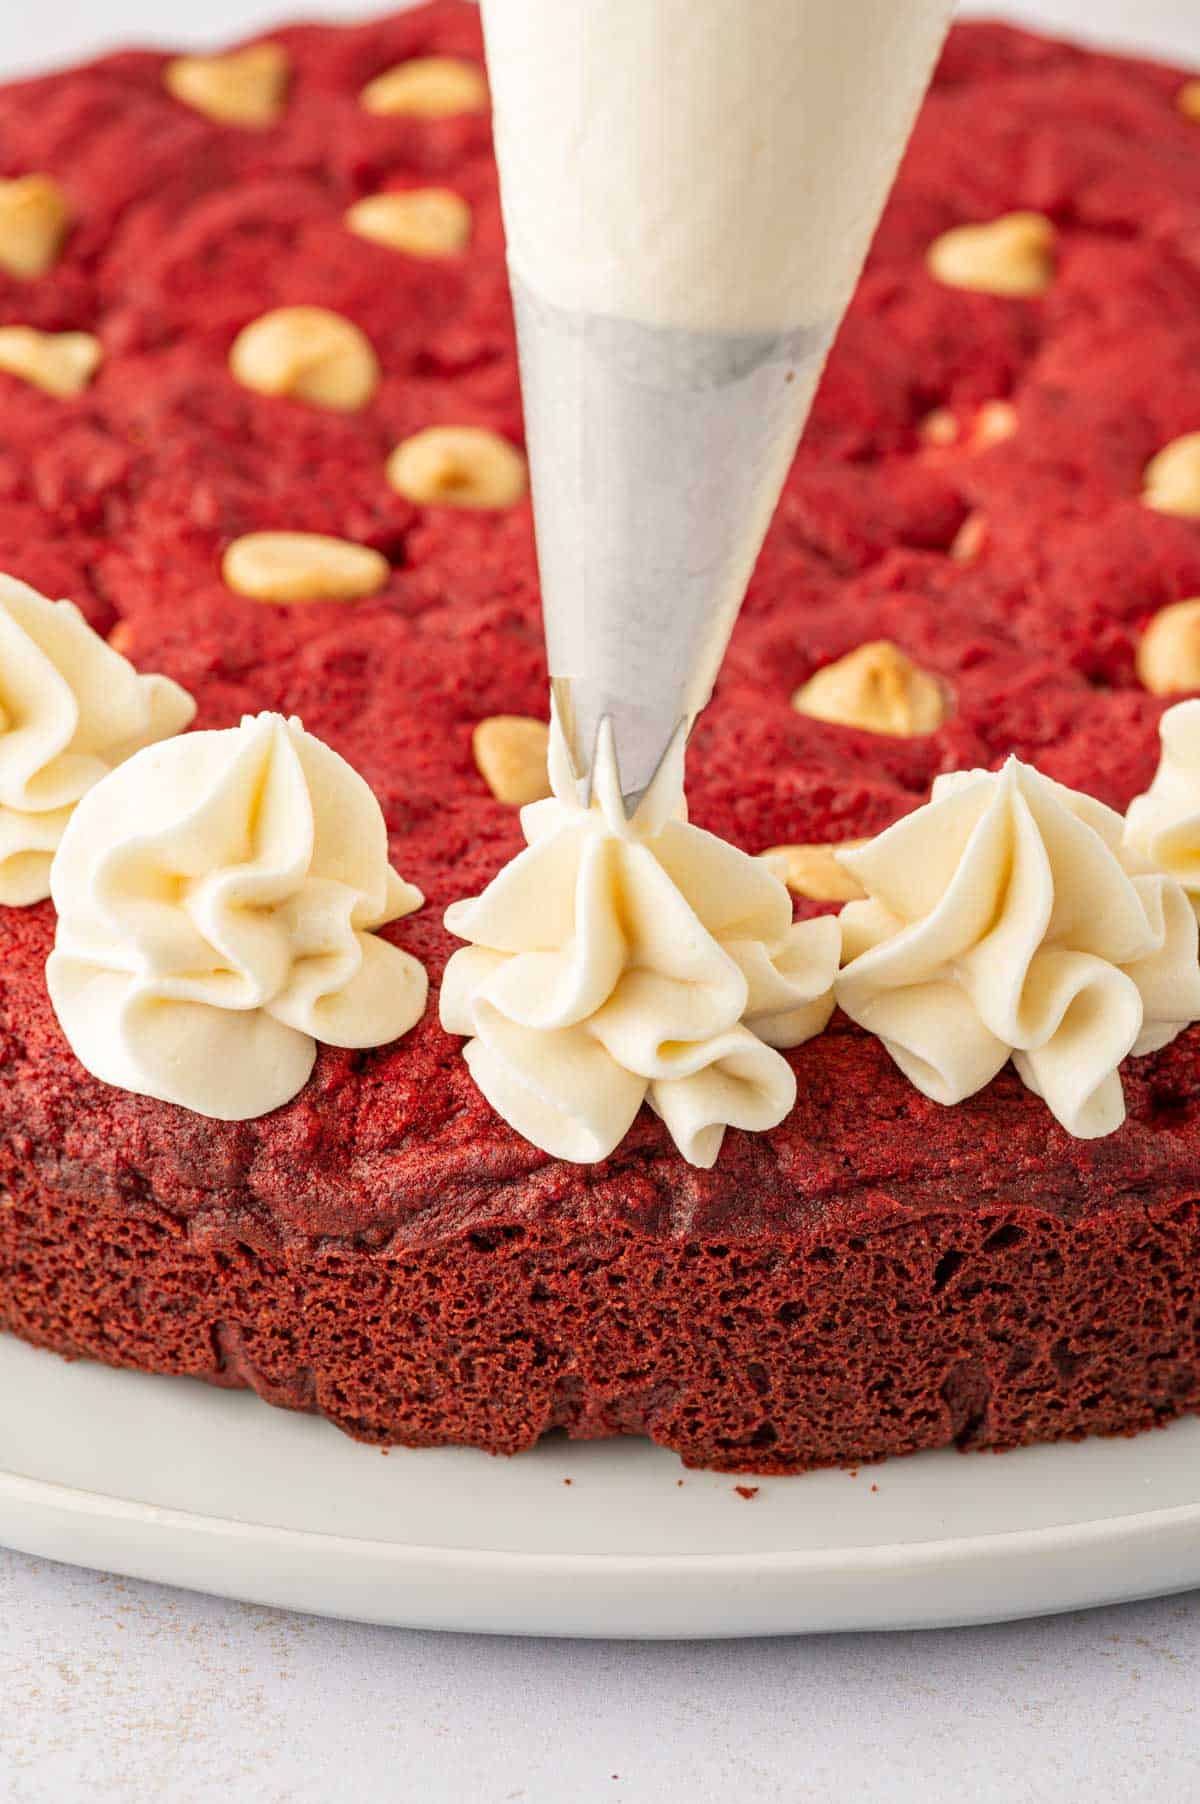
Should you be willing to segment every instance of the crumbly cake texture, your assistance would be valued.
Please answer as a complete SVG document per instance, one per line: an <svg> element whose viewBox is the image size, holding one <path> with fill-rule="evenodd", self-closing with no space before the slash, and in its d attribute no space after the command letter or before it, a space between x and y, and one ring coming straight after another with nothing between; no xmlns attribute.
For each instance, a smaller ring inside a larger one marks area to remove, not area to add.
<svg viewBox="0 0 1200 1804"><path fill-rule="evenodd" d="M435 1007L401 1042L367 1053L321 1048L313 1078L294 1102L261 1119L228 1125L103 1086L77 1065L50 1010L43 973L55 921L45 905L0 913L0 1326L57 1352L254 1388L271 1403L318 1411L365 1441L522 1449L556 1426L578 1436L646 1433L697 1465L786 1471L943 1445L1000 1447L1092 1431L1131 1431L1200 1406L1200 1030L1123 1069L1129 1120L1109 1139L1071 1140L1010 1070L961 1107L933 1105L845 1018L792 1055L800 1100L776 1131L729 1135L714 1171L689 1169L647 1110L610 1160L581 1168L551 1160L497 1121ZM384 480L390 449L428 424L478 424L520 442L519 397L487 117L376 117L358 103L362 85L404 58L481 55L475 10L451 0L360 28L280 30L292 73L282 121L266 130L220 126L169 96L160 54L133 52L3 91L0 175L49 172L68 190L75 221L56 267L33 283L0 277L0 321L97 334L105 360L84 393L64 400L0 374L0 567L78 605L143 670L168 673L198 698L200 728L267 708L298 715L364 775L384 806L394 863L426 893L426 908L383 931L439 974L454 945L440 923L446 903L479 890L521 844L517 813L491 795L471 758L472 729L488 715L544 715L546 687L528 502L493 513L412 506ZM1200 127L1175 106L1180 72L979 24L953 31L750 589L715 699L689 757L692 819L746 849L867 837L924 801L937 773L1017 756L1121 809L1150 782L1162 703L1136 680L1135 643L1157 608L1200 592L1200 523L1150 511L1139 498L1143 466L1167 441L1200 427ZM327 307L359 324L377 351L383 379L365 408L338 413L239 387L226 361L235 334L270 307ZM819 666L881 638L945 681L954 705L933 734L895 739L807 718L789 700ZM240 597L221 582L221 553L237 535L271 529L325 532L384 552L390 580L365 599L277 608ZM927 245L949 227L1023 208L1056 223L1055 276L1043 297L1007 299L938 284L925 267ZM473 211L467 249L421 261L345 230L345 208L377 190L431 185L456 190ZM1000 397L1016 406L1016 433L981 450L968 442L977 407ZM920 425L937 408L955 416L957 439L935 443ZM969 518L973 556L949 554Z"/></svg>

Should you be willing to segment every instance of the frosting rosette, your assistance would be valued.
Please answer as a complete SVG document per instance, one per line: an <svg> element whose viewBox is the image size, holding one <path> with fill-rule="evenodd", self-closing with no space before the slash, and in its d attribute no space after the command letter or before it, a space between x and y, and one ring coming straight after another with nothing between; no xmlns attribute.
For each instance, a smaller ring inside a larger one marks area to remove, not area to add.
<svg viewBox="0 0 1200 1804"><path fill-rule="evenodd" d="M523 1136L552 1155L581 1163L604 1159L618 1146L645 1100L660 1115L685 1159L699 1167L714 1164L727 1126L763 1131L780 1123L795 1102L795 1074L780 1052L821 1032L831 1013L841 934L832 916L794 925L789 892L764 864L687 822L683 794L684 736L679 735L635 816L626 821L610 737L600 744L591 807L579 804L562 734L552 722L550 749L551 798L526 806L520 818L528 845L479 896L450 906L445 925L470 944L453 955L444 975L440 1017L448 1031L470 1036L464 1053L474 1079L493 1108Z"/></svg>
<svg viewBox="0 0 1200 1804"><path fill-rule="evenodd" d="M270 713L245 718L239 728L190 734L143 750L92 789L74 812L54 862L50 884L60 923L46 974L53 1006L76 1056L96 1077L224 1121L265 1114L295 1096L310 1075L318 1042L360 1049L395 1040L416 1022L425 1007L427 980L420 962L373 931L419 907L423 897L390 867L383 811L362 776L298 722Z"/></svg>
<svg viewBox="0 0 1200 1804"><path fill-rule="evenodd" d="M1149 789L1131 803L1126 818L1126 841L1135 853L1176 879L1188 894L1196 911L1200 914L1200 700L1188 700L1165 711L1160 723L1161 754L1159 766Z"/></svg>
<svg viewBox="0 0 1200 1804"><path fill-rule="evenodd" d="M165 676L141 674L90 627L71 601L50 601L22 582L0 574L0 904L29 905L48 896L50 866L73 809L83 795L135 751L183 730L195 714L195 704L184 690Z"/></svg>
<svg viewBox="0 0 1200 1804"><path fill-rule="evenodd" d="M839 856L868 893L841 911L845 964L837 984L837 1001L851 1018L879 1038L915 1086L938 1103L954 1104L982 1089L1011 1057L1020 1076L1073 1136L1092 1139L1117 1129L1126 1115L1119 1067L1125 1056L1159 1049L1200 1013L1196 918L1178 882L1149 868L1122 844L1123 819L1103 805L1011 758L1000 772L966 771L937 778L928 803L862 847Z"/></svg>

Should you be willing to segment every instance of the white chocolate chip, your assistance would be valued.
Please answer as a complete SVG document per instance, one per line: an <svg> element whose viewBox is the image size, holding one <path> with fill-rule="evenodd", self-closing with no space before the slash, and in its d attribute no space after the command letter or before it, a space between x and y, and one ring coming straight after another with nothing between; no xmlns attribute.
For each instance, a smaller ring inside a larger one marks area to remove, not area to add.
<svg viewBox="0 0 1200 1804"><path fill-rule="evenodd" d="M949 408L941 407L933 410L922 418L918 427L918 434L924 444L940 448L948 447L957 441L959 434L958 422L953 412Z"/></svg>
<svg viewBox="0 0 1200 1804"><path fill-rule="evenodd" d="M1171 441L1150 460L1144 470L1142 497L1144 504L1155 511L1190 518L1200 518L1200 432L1192 432Z"/></svg>
<svg viewBox="0 0 1200 1804"><path fill-rule="evenodd" d="M58 398L70 398L86 388L99 365L103 354L99 339L86 332L47 333L27 326L0 326L0 370L23 380Z"/></svg>
<svg viewBox="0 0 1200 1804"><path fill-rule="evenodd" d="M889 640L869 642L817 672L792 698L793 708L819 720L892 736L916 736L934 732L946 715L946 696L940 681L916 665Z"/></svg>
<svg viewBox="0 0 1200 1804"><path fill-rule="evenodd" d="M1050 287L1054 273L1055 226L1043 214L1019 210L986 223L959 226L944 233L927 248L926 263L931 275L946 285L1000 296L1023 297L1040 295Z"/></svg>
<svg viewBox="0 0 1200 1804"><path fill-rule="evenodd" d="M817 901L843 902L862 898L866 894L859 883L838 861L837 852L861 846L865 841L857 839L834 844L822 843L787 844L771 848L761 855L792 893Z"/></svg>
<svg viewBox="0 0 1200 1804"><path fill-rule="evenodd" d="M1194 79L1183 84L1176 94L1176 104L1180 112L1193 121L1200 122L1200 80Z"/></svg>
<svg viewBox="0 0 1200 1804"><path fill-rule="evenodd" d="M956 561L965 563L973 561L983 547L987 534L985 519L981 513L975 512L967 516L958 529L949 547L949 556Z"/></svg>
<svg viewBox="0 0 1200 1804"><path fill-rule="evenodd" d="M222 561L222 574L227 585L237 593L252 600L280 605L359 599L376 593L388 580L390 565L378 551L340 538L304 532L256 532L241 537L229 545Z"/></svg>
<svg viewBox="0 0 1200 1804"><path fill-rule="evenodd" d="M1200 598L1190 598L1168 605L1155 613L1149 622L1137 647L1136 668L1139 679L1147 690L1157 695L1200 690Z"/></svg>
<svg viewBox="0 0 1200 1804"><path fill-rule="evenodd" d="M173 97L217 123L264 129L276 123L283 114L289 74L289 57L279 44L263 43L223 55L178 57L167 64L162 80Z"/></svg>
<svg viewBox="0 0 1200 1804"><path fill-rule="evenodd" d="M971 452L982 451L1013 436L1018 425L1016 409L1008 400L995 399L983 403L978 407L964 435L957 417L952 410L942 407L933 410L920 421L917 430L922 443L936 450L946 450L953 446Z"/></svg>
<svg viewBox="0 0 1200 1804"><path fill-rule="evenodd" d="M450 190L436 187L382 193L364 197L350 207L345 216L347 227L358 235L416 257L431 258L454 254L466 247L471 231L471 211L465 199Z"/></svg>
<svg viewBox="0 0 1200 1804"><path fill-rule="evenodd" d="M472 749L476 766L496 799L505 804L521 806L547 797L551 792L547 773L548 727L544 722L528 717L501 715L480 720L472 733Z"/></svg>
<svg viewBox="0 0 1200 1804"><path fill-rule="evenodd" d="M370 341L356 324L336 312L316 306L291 306L271 310L246 326L236 337L228 356L232 373L242 385L265 395L292 397L330 410L355 411L368 404L380 379L379 363Z"/></svg>
<svg viewBox="0 0 1200 1804"><path fill-rule="evenodd" d="M403 114L434 118L485 110L488 104L488 89L482 69L475 63L449 57L431 56L402 62L374 78L361 90L360 103L370 113L384 115Z"/></svg>
<svg viewBox="0 0 1200 1804"><path fill-rule="evenodd" d="M69 224L70 212L64 190L53 177L42 174L31 174L0 182L0 269L18 280L33 280L45 274L55 263Z"/></svg>
<svg viewBox="0 0 1200 1804"><path fill-rule="evenodd" d="M995 399L982 404L976 413L971 432L971 445L973 449L985 449L1005 441L1016 434L1018 422L1016 410L1012 403L1005 400Z"/></svg>
<svg viewBox="0 0 1200 1804"><path fill-rule="evenodd" d="M528 483L525 459L513 445L492 431L474 426L437 426L424 429L399 444L388 459L387 480L401 494L418 505L441 505L473 509L504 508L523 497Z"/></svg>

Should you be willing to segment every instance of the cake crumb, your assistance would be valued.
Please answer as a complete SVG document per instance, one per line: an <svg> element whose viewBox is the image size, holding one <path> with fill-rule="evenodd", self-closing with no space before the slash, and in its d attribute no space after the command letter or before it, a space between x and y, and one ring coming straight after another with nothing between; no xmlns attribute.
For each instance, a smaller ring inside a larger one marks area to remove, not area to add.
<svg viewBox="0 0 1200 1804"><path fill-rule="evenodd" d="M879 1488L877 1483L871 1483L870 1489L872 1493L878 1493Z"/></svg>
<svg viewBox="0 0 1200 1804"><path fill-rule="evenodd" d="M746 1500L751 1500L759 1494L760 1486L751 1486L739 1484L733 1488L739 1496Z"/></svg>
<svg viewBox="0 0 1200 1804"><path fill-rule="evenodd" d="M569 1477L563 1477L562 1483L566 1486L572 1485L573 1480Z"/></svg>

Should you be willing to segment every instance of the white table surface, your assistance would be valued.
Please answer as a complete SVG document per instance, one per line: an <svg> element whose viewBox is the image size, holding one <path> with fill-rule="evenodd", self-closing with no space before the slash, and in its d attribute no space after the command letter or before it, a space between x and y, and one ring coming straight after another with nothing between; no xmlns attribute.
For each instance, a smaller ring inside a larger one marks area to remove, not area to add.
<svg viewBox="0 0 1200 1804"><path fill-rule="evenodd" d="M999 1799L1008 1804L1182 1804L1197 1797L1200 1744L1200 1595L983 1629L729 1643L546 1642L391 1631L298 1617L0 1554L0 1794L7 1804L230 1804L314 1804L401 1799L418 1804L712 1804L717 1800L953 1804Z"/></svg>
<svg viewBox="0 0 1200 1804"><path fill-rule="evenodd" d="M390 1631L293 1616L59 1566L0 1550L0 1798L7 1804L211 1804L327 1804L331 1800L419 1800L421 1804L694 1804L735 1797L759 1804L781 1800L984 1801L1182 1804L1200 1794L1200 1594L988 1629L715 1644L551 1643ZM167 8L158 0L5 0L0 10L0 70L38 68L132 36L208 42L305 10L305 0L181 0ZM1200 62L1199 0L1010 0L1006 13ZM365 9L344 0L319 0L306 10L349 16Z"/></svg>

